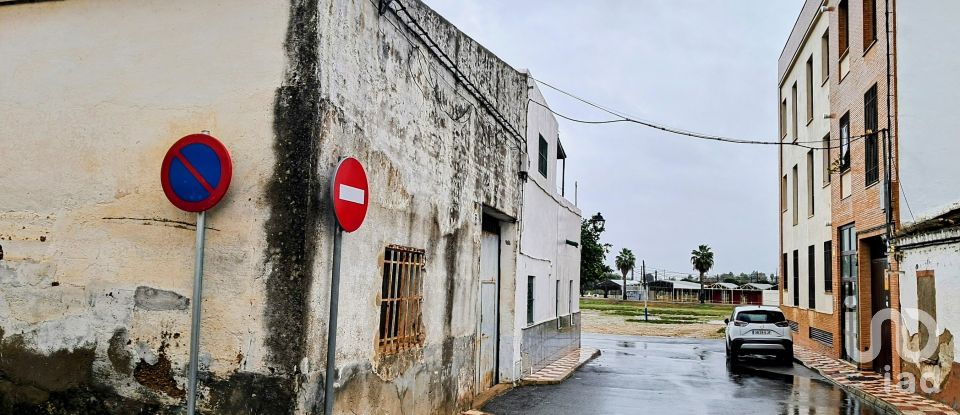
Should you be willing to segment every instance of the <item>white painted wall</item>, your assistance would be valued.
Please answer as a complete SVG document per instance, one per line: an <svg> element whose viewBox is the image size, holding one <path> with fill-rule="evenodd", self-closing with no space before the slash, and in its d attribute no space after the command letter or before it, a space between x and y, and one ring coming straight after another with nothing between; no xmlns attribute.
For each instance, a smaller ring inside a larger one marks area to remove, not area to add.
<svg viewBox="0 0 960 415"><path fill-rule="evenodd" d="M520 248L516 276L515 350L520 350L520 333L524 328L574 313L579 311L580 259L580 231L581 211L558 193L556 184L558 180L557 162L558 124L553 114L540 105L531 103L528 109L527 142L530 167L528 179L524 185L521 223ZM546 178L537 170L539 139L541 135L549 142L548 174ZM531 275L536 277L534 299L534 324L527 324L527 278ZM534 81L529 78L530 98L546 105L546 101ZM575 243L576 247L566 244L567 239ZM519 363L519 353L514 360ZM559 293L557 293L557 281L559 281ZM572 281L573 293L569 292Z"/></svg>
<svg viewBox="0 0 960 415"><path fill-rule="evenodd" d="M949 0L933 0L920 2L897 2L897 104L899 136L899 179L902 187L899 216L905 227L960 207L960 163L956 163L956 155L960 153L960 119L957 115L956 99L960 94L960 83L956 82L960 70L960 45L950 40L960 39L960 28L954 18L960 14L960 2Z"/></svg>
<svg viewBox="0 0 960 415"><path fill-rule="evenodd" d="M807 171L807 154L810 149L797 146L781 146L782 155L778 183L787 175L787 207L781 214L782 232L781 236L782 250L777 262L782 262L782 253L788 253L788 271L781 277L780 286L782 290L786 280L787 289L783 290L783 305L796 306L793 302L794 290L799 290L800 308L808 308L808 246L815 245L815 282L818 295L816 299L816 310L825 313L832 313L832 296L825 292L823 246L824 242L831 240L831 187L834 183L823 186L823 150L814 150L814 216L808 216ZM821 59L821 37L828 29L828 20L822 15L816 18L792 64L788 68L780 89L780 97L787 100L787 134L783 141L788 143L793 141L791 89L797 83L798 95L797 104L798 116L797 141L811 147L822 147L821 141L830 131L830 119L824 119L823 115L830 113L829 100L829 81L822 84ZM807 114L806 61L813 55L813 120L808 124ZM793 226L793 168L796 164L798 168L799 183L798 188L798 224ZM793 285L793 250L799 252L799 288Z"/></svg>

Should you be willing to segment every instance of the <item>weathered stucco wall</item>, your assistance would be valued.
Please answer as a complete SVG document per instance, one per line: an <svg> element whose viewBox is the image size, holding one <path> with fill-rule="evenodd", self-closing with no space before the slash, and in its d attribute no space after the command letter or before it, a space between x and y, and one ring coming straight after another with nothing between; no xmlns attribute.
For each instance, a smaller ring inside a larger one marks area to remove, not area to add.
<svg viewBox="0 0 960 415"><path fill-rule="evenodd" d="M126 414L145 404L157 408L176 403L184 394L190 318L187 296L191 294L194 254L194 216L177 210L164 198L159 179L160 162L167 148L179 137L205 129L220 137L232 151L235 168L231 192L208 219L201 368L211 373L204 392L210 405L225 405L250 372L267 373L266 349L263 343L265 221L270 214L264 191L273 163L273 101L283 68L283 41L289 6L251 1L230 3L176 1L148 4L106 0L0 5L0 130L0 237L5 255L0 264L0 373L0 413L15 403L91 413L107 409Z"/></svg>
<svg viewBox="0 0 960 415"><path fill-rule="evenodd" d="M898 240L898 245L905 246L900 250L902 275L899 288L901 313L900 336L904 342L901 352L904 358L901 363L903 371L914 374L914 380L926 382L927 391L934 386L938 391L931 396L956 408L960 408L960 365L956 360L958 349L953 333L960 332L960 305L956 300L956 294L960 288L956 276L960 271L960 243L955 242L960 236L960 230L953 228L934 230L904 237ZM926 311L936 322L936 328L931 327L922 334L918 310ZM926 355L921 352L930 341L934 344ZM923 390L917 387L918 394Z"/></svg>
<svg viewBox="0 0 960 415"><path fill-rule="evenodd" d="M235 168L230 193L208 216L201 348L202 409L217 413L315 413L322 412L332 226L325 197L330 170L341 156L355 156L366 165L372 193L365 227L344 237L338 360L340 378L337 406L360 413L450 413L469 404L475 393L479 239L483 206L510 218L519 217L521 146L425 50L390 11L380 17L373 2L321 1L261 3L74 1L0 6L0 76L0 106L0 241L4 254L0 266L0 408L52 407L117 413L174 411L185 395L193 263L194 217L169 205L160 190L159 165L164 152L178 137L207 128L230 148ZM423 301L424 347L389 359L376 353L383 249L389 243L426 250ZM402 4L475 82L516 130L523 131L527 98L526 79L416 0L407 0Z"/></svg>
<svg viewBox="0 0 960 415"><path fill-rule="evenodd" d="M346 346L339 348L337 358L344 381L336 404L359 413L441 413L468 406L476 390L476 368L481 218L484 205L515 219L518 215L521 145L490 117L412 35L392 11L380 17L373 2L320 1L320 32L321 134L319 157L321 180L339 156L353 154L368 166L374 200L364 229L344 238L343 298L351 307L341 312L340 339ZM381 268L377 259L387 243L426 249L426 271L423 283L423 320L426 337L423 350L383 360L375 352ZM481 89L518 131L525 121L526 77L505 64L426 7L414 1L402 1L412 16ZM319 385L323 346L314 346L307 351L311 364L306 374ZM326 337L323 313L314 313L318 318L311 325L307 344L318 345ZM327 278L319 278L312 302L326 304Z"/></svg>

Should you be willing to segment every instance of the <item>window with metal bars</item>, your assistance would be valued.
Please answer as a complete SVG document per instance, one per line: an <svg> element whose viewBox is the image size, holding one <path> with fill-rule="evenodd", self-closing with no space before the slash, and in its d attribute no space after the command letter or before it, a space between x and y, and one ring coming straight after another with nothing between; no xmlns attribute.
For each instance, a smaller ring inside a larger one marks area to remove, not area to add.
<svg viewBox="0 0 960 415"><path fill-rule="evenodd" d="M864 160L865 178L865 185L869 186L879 181L879 158L878 135L877 131L878 127L877 88L876 83L864 94L864 126L866 137L864 138L865 146Z"/></svg>
<svg viewBox="0 0 960 415"><path fill-rule="evenodd" d="M424 337L421 314L422 296L422 283L425 266L424 250L394 245L385 247L383 266L378 347L381 354L392 354L422 346Z"/></svg>
<svg viewBox="0 0 960 415"><path fill-rule="evenodd" d="M818 328L810 327L809 330L809 337L814 340L819 342L829 347L833 347L833 337L832 333L826 331Z"/></svg>

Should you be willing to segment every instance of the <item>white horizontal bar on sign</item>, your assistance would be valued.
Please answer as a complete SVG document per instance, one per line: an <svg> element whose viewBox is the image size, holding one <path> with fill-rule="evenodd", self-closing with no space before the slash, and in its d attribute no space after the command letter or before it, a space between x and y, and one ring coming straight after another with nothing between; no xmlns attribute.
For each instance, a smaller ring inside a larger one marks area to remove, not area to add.
<svg viewBox="0 0 960 415"><path fill-rule="evenodd" d="M339 198L346 201L359 204L363 204L365 200L365 191L362 189L354 187L344 184L340 184L339 194Z"/></svg>

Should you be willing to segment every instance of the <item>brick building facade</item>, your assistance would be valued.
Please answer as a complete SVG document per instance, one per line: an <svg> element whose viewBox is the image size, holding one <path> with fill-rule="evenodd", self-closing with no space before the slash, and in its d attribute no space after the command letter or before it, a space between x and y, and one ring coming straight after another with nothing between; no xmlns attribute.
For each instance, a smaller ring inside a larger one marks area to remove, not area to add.
<svg viewBox="0 0 960 415"><path fill-rule="evenodd" d="M886 234L898 226L897 164L895 155L897 150L894 117L888 115L888 102L893 103L892 77L894 44L888 45L886 3L881 0L807 0L780 58L781 127L790 123L793 103L790 74L801 68L808 55L814 64L813 76L819 71L828 100L820 106L826 109L798 129L802 131L822 121L827 124L827 133L810 162L820 162L824 187L827 191L828 211L815 222L827 230L826 239L820 242L810 231L805 243L810 249L806 252L797 248L796 238L790 241L792 229L798 221L786 215L781 221L780 257L782 302L785 314L793 322L795 342L829 356L847 359L865 369L900 373L895 350L897 328L895 320L878 325L882 348L876 359L860 359L871 350L871 322L874 315L886 308L899 309L898 282L895 261L887 261ZM831 307L809 307L809 301L796 303L795 282L805 283L805 278L819 278L815 272L803 272L805 262L823 268L824 286ZM781 191L790 193L792 180L784 178L797 171L783 164L797 146L783 145L781 149ZM809 50L821 50L820 54L804 55ZM888 183L886 165L888 159L891 166ZM800 144L813 147L812 139L805 143L801 139ZM796 134L794 127L786 130L787 135ZM783 213L797 205L790 202ZM790 200L789 196L781 198L781 204Z"/></svg>
<svg viewBox="0 0 960 415"><path fill-rule="evenodd" d="M890 218L896 226L897 214L896 157L890 157L892 167L890 176L892 197L885 195L885 185L887 152L896 155L896 135L892 114L888 114L888 95L894 95L887 81L893 70L888 64L888 53L893 53L894 45L888 45L886 2L869 0L830 1L830 65L839 75L830 80L831 136L841 139L836 148L830 150L831 160L835 160L832 178L839 184L832 189L832 220L836 283L837 301L840 310L841 356L852 361L871 347L871 319L880 310L892 307L898 309L897 276L895 262L887 260L884 238L887 231L887 200L893 212ZM894 349L896 328L884 322L881 337L884 344L878 358L860 364L861 368L879 371L898 370ZM886 139L890 139L889 147L884 149Z"/></svg>

